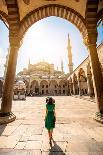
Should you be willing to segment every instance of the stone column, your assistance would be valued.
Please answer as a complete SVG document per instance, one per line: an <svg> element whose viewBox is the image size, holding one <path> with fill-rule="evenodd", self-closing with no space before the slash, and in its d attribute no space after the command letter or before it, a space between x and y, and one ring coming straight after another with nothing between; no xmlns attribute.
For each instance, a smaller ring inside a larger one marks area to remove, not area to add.
<svg viewBox="0 0 103 155"><path fill-rule="evenodd" d="M90 62L91 70L93 78L93 82L95 95L95 98L98 105L99 115L97 112L97 115L101 116L102 120L103 122L103 118L102 118L103 116L103 80L102 73L99 60L97 52L96 44L97 38L97 33L95 32L96 33L92 32L92 33L89 32L86 40L88 49L89 49L89 54Z"/></svg>
<svg viewBox="0 0 103 155"><path fill-rule="evenodd" d="M74 80L73 83L73 94L76 95L76 84Z"/></svg>
<svg viewBox="0 0 103 155"><path fill-rule="evenodd" d="M93 97L94 96L94 92L92 79L92 76L89 72L87 75L87 79L88 91L90 97Z"/></svg>
<svg viewBox="0 0 103 155"><path fill-rule="evenodd" d="M70 94L73 95L73 83L71 81L70 86Z"/></svg>
<svg viewBox="0 0 103 155"><path fill-rule="evenodd" d="M9 40L10 44L10 52L9 57L7 70L6 74L4 87L2 101L1 105L0 120L0 124L7 123L11 122L11 121L15 120L16 116L11 112L12 104L12 102L13 88L15 76L16 66L17 60L18 50L20 45L20 41L18 37L14 35L10 35L9 39L11 40Z"/></svg>
<svg viewBox="0 0 103 155"><path fill-rule="evenodd" d="M31 84L30 79L30 75L28 80L29 80L28 88L28 92L27 92L30 96L30 82Z"/></svg>
<svg viewBox="0 0 103 155"><path fill-rule="evenodd" d="M81 82L79 78L78 83L79 91L79 95L82 96L81 86Z"/></svg>

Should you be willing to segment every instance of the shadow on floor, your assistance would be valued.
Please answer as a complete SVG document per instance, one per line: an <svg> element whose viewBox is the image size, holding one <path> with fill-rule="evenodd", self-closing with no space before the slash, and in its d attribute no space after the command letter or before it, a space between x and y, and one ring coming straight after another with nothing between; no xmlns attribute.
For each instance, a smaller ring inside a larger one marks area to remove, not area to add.
<svg viewBox="0 0 103 155"><path fill-rule="evenodd" d="M0 125L0 136L1 136L7 125L5 123L4 125Z"/></svg>
<svg viewBox="0 0 103 155"><path fill-rule="evenodd" d="M50 144L51 148L49 151L49 154L47 155L66 155L63 151L57 144L53 139L53 145L52 143Z"/></svg>

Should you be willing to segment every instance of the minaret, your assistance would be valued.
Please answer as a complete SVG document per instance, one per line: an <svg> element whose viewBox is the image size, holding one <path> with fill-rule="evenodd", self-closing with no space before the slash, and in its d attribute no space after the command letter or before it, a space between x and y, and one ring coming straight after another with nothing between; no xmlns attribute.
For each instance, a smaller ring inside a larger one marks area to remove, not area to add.
<svg viewBox="0 0 103 155"><path fill-rule="evenodd" d="M63 60L61 60L61 68L62 74L64 72L63 69Z"/></svg>
<svg viewBox="0 0 103 155"><path fill-rule="evenodd" d="M28 69L29 71L30 67L30 59L29 57Z"/></svg>
<svg viewBox="0 0 103 155"><path fill-rule="evenodd" d="M70 75L73 71L73 65L72 58L72 54L71 47L72 49L70 42L69 33L68 36L68 48L67 46L68 52L68 57L69 63L68 66Z"/></svg>
<svg viewBox="0 0 103 155"><path fill-rule="evenodd" d="M8 50L8 54L6 56L6 63L4 65L5 68L4 73L4 78L5 80L7 69L8 63L10 51L9 47Z"/></svg>

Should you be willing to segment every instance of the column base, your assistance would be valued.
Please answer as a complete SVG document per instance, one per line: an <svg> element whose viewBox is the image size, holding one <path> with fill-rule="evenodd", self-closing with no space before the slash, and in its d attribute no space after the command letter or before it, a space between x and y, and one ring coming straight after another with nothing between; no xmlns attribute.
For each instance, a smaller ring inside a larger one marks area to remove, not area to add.
<svg viewBox="0 0 103 155"><path fill-rule="evenodd" d="M97 111L94 119L98 122L103 124L103 113L98 112Z"/></svg>
<svg viewBox="0 0 103 155"><path fill-rule="evenodd" d="M4 113L0 112L0 125L3 124L7 124L14 121L16 118L16 117L12 112L6 113Z"/></svg>

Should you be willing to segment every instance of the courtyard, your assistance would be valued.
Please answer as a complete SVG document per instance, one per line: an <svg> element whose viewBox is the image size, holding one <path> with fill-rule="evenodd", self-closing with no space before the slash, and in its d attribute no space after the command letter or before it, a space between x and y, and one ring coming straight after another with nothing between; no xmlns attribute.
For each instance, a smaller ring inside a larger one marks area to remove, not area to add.
<svg viewBox="0 0 103 155"><path fill-rule="evenodd" d="M97 122L93 119L96 112L98 111L97 104L92 100L85 99L77 97L63 96L55 96L56 114L57 117L56 126L54 130L53 136L54 140L51 147L49 144L48 137L48 133L45 127L44 119L45 115L45 98L47 97L27 97L26 101L13 101L12 111L16 116L17 117L15 121L6 125L0 125L0 155L53 155L90 155L103 155L103 124L101 124Z"/></svg>

